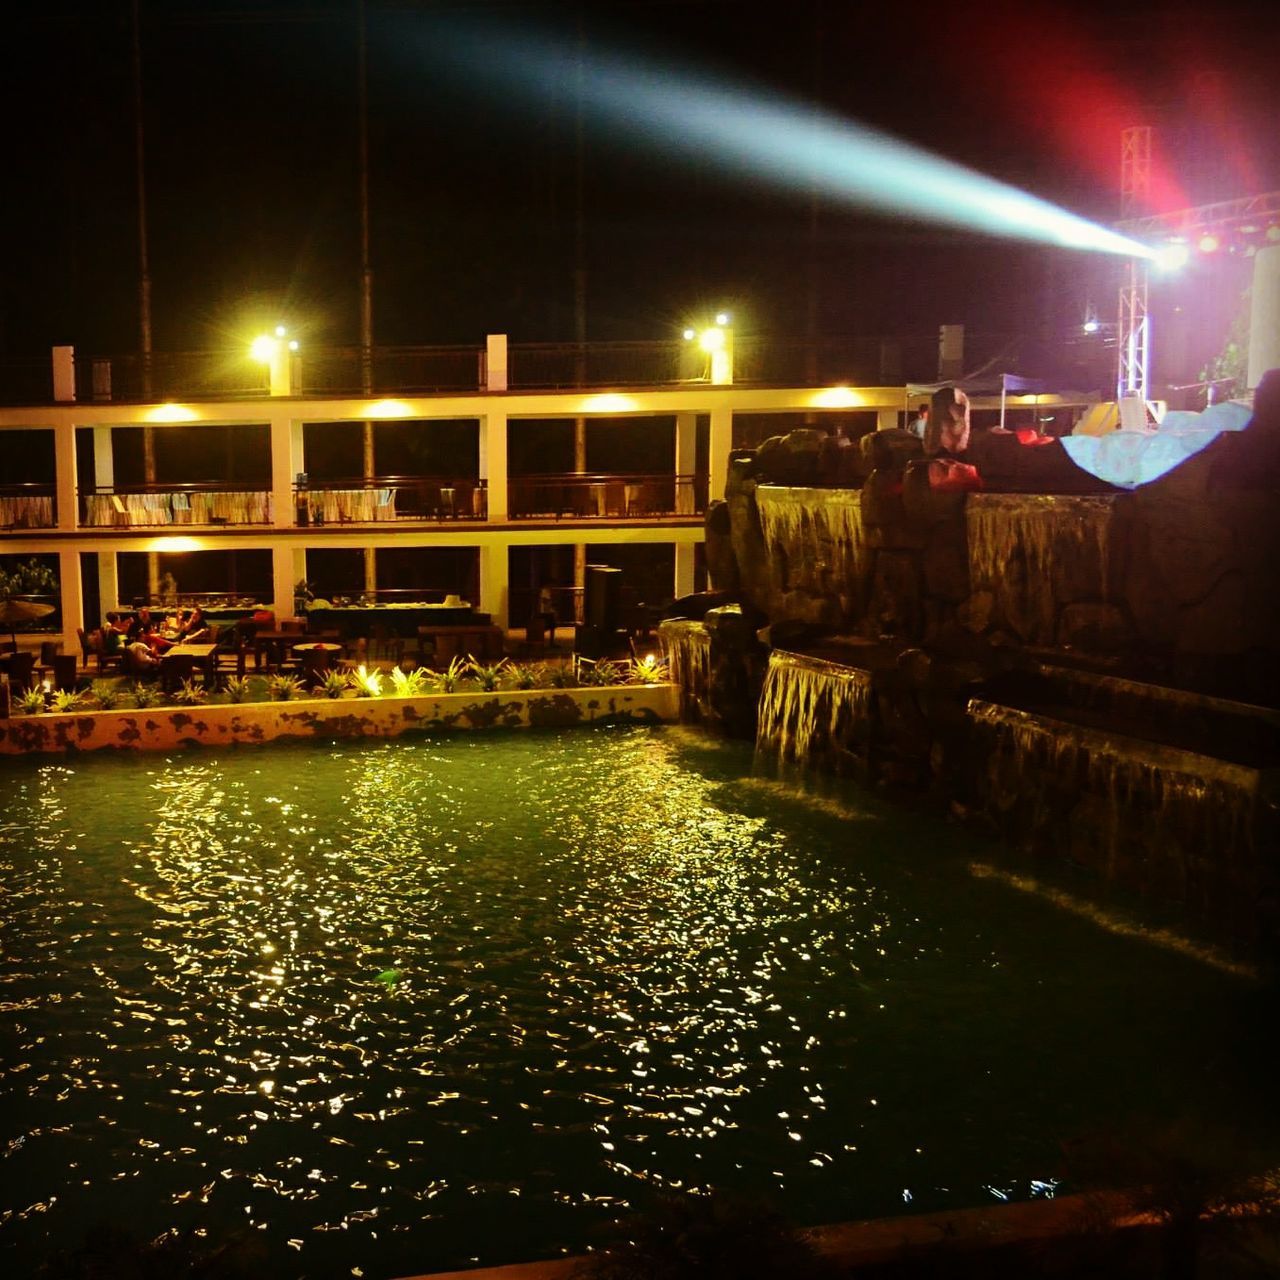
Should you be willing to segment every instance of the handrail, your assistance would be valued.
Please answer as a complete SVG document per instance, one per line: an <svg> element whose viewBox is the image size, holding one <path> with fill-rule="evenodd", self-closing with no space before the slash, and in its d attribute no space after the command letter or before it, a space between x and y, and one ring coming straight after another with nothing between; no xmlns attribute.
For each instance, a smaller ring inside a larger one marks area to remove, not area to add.
<svg viewBox="0 0 1280 1280"><path fill-rule="evenodd" d="M81 485L79 491L81 495L109 496L116 494L231 492L270 492L273 486L269 479L261 480L220 480L185 482L143 482L107 485Z"/></svg>
<svg viewBox="0 0 1280 1280"><path fill-rule="evenodd" d="M315 478L309 475L305 482L295 482L293 488L298 492L318 491L340 489L381 489L390 487L433 486L431 485L452 486L469 485L487 489L487 482L485 478L470 476L422 475L381 475L370 477L361 476L357 477Z"/></svg>

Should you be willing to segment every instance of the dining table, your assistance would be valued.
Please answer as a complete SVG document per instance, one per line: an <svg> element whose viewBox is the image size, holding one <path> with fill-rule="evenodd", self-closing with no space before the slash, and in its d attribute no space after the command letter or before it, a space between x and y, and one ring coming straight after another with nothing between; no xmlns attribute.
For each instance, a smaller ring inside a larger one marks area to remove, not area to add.
<svg viewBox="0 0 1280 1280"><path fill-rule="evenodd" d="M214 666L215 660L214 656L218 646L213 643L180 643L170 646L161 657L162 673L164 664L175 658L189 657L204 670L206 682L211 684L215 678Z"/></svg>

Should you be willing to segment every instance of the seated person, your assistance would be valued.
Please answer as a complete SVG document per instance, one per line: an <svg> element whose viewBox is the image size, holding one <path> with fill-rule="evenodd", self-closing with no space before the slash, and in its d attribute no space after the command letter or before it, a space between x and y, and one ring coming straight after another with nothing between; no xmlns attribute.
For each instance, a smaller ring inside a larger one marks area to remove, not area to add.
<svg viewBox="0 0 1280 1280"><path fill-rule="evenodd" d="M123 626L116 612L108 612L103 626L101 630L103 649L104 654L115 654L120 652L124 644L127 628Z"/></svg>
<svg viewBox="0 0 1280 1280"><path fill-rule="evenodd" d="M178 639L183 643L199 641L208 637L209 628L201 608L197 605L191 612L179 630Z"/></svg>
<svg viewBox="0 0 1280 1280"><path fill-rule="evenodd" d="M126 669L135 674L142 675L159 668L161 661L144 639L139 638L129 642L124 651Z"/></svg>
<svg viewBox="0 0 1280 1280"><path fill-rule="evenodd" d="M161 655L173 646L173 641L164 637L157 631L154 622L148 622L136 639L148 648L154 655Z"/></svg>

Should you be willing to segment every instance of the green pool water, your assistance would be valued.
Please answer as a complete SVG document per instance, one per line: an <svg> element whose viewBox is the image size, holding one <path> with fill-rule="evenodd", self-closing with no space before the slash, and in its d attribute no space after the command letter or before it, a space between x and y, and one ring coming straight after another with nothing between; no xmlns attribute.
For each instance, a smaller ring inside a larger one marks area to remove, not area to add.
<svg viewBox="0 0 1280 1280"><path fill-rule="evenodd" d="M1249 982L1100 927L969 870L976 846L948 826L850 795L839 813L753 779L750 751L674 729L616 729L189 755L8 765L0 777L0 998L4 1032L0 1269L19 1276L102 1221L126 1225L142 1238L194 1224L211 1236L260 1231L272 1275L377 1277L580 1251L613 1219L669 1190L724 1188L763 1194L802 1224L1050 1195L1063 1172L1062 1147L1094 1133L1191 1116L1223 1125L1270 1115L1266 995Z"/></svg>

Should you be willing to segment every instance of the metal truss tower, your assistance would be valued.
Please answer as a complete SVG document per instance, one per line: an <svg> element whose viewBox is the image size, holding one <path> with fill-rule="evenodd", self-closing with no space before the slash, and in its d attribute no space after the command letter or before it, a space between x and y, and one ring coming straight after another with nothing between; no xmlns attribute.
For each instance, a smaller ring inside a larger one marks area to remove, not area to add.
<svg viewBox="0 0 1280 1280"><path fill-rule="evenodd" d="M1144 259L1130 258L1119 294L1117 398L1138 395L1145 403L1148 398L1150 359L1150 319L1148 305L1148 265ZM1151 126L1135 126L1123 130L1121 144L1121 220L1128 221L1147 208L1150 191Z"/></svg>

